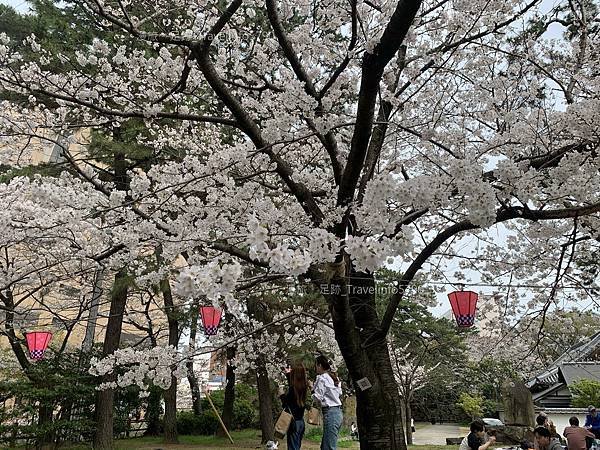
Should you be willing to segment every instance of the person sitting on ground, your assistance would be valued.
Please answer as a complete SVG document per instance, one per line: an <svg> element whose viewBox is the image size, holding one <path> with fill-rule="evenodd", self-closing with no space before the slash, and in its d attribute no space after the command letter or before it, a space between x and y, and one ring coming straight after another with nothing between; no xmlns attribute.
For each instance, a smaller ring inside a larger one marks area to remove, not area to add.
<svg viewBox="0 0 600 450"><path fill-rule="evenodd" d="M462 440L459 447L459 450L469 450L468 439L468 435L462 439ZM478 419L477 418L475 422L477 422L482 426L483 426L485 430L485 424L482 420Z"/></svg>
<svg viewBox="0 0 600 450"><path fill-rule="evenodd" d="M574 416L569 419L570 426L566 427L562 435L567 439L568 446L568 450L586 450L588 447L588 443L586 440L586 438L594 439L594 434L588 430L584 428L579 426L580 423L577 417Z"/></svg>
<svg viewBox="0 0 600 450"><path fill-rule="evenodd" d="M539 450L563 450L559 440L552 439L551 433L549 429L543 426L538 426L534 431L535 436L536 446Z"/></svg>
<svg viewBox="0 0 600 450"><path fill-rule="evenodd" d="M551 433L551 435L555 435L559 436L556 430L556 426L546 413L542 411L543 412L540 412L536 419L538 426L543 426L549 429Z"/></svg>
<svg viewBox="0 0 600 450"><path fill-rule="evenodd" d="M522 450L534 450L535 446L536 445L532 442L526 439L525 439L521 441L520 446L519 448Z"/></svg>
<svg viewBox="0 0 600 450"><path fill-rule="evenodd" d="M474 420L470 425L470 434L466 437L467 449L470 450L487 450L490 446L494 444L496 440L495 436L491 436L485 443L485 426L482 420ZM461 450L462 448L462 442L461 444Z"/></svg>
<svg viewBox="0 0 600 450"><path fill-rule="evenodd" d="M585 428L589 429L595 436L596 439L600 439L600 416L594 406L590 405L588 409L589 414L586 417Z"/></svg>
<svg viewBox="0 0 600 450"><path fill-rule="evenodd" d="M546 428L550 431L551 435L551 439L556 439L560 441L562 437L558 433L555 425L545 412L540 412L536 419L536 423L538 427L542 426Z"/></svg>

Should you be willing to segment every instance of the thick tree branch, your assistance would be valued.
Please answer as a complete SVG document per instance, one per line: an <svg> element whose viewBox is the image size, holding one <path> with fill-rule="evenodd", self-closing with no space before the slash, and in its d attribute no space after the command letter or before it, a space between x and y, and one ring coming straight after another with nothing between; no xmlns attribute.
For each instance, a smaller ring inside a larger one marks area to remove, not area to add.
<svg viewBox="0 0 600 450"><path fill-rule="evenodd" d="M43 89L31 89L26 85L4 78L0 78L0 80L20 88L25 89L33 94L43 96L57 100L61 100L76 105L82 106L105 116L109 117L132 118L146 118L147 114L142 111L132 111L126 112L102 107L92 102L82 100L70 95L53 92ZM180 112L162 112L152 113L152 117L168 119L185 120L195 122L212 123L234 127L239 127L235 120L219 117L179 113Z"/></svg>
<svg viewBox="0 0 600 450"><path fill-rule="evenodd" d="M276 0L266 0L267 11L269 20L273 29L275 36L286 58L290 64L297 78L303 83L305 91L312 97L319 102L317 110L318 115L322 114L322 107L320 103L322 97L317 91L307 72L304 69L293 47L286 34L277 11ZM329 155L336 185L339 185L341 177L342 169L341 164L338 159L337 143L331 130L324 135L318 132L313 120L307 119L310 128L314 131Z"/></svg>
<svg viewBox="0 0 600 450"><path fill-rule="evenodd" d="M338 194L338 205L347 205L353 200L355 191L364 163L373 125L376 99L379 91L379 84L385 68L400 47L408 31L421 4L421 0L400 0L379 42L372 53L366 52L363 58L361 81L357 110L356 123L351 143L350 152L343 173Z"/></svg>
<svg viewBox="0 0 600 450"><path fill-rule="evenodd" d="M392 110L392 104L387 100L381 100L377 118L377 122L373 130L371 138L368 147L363 172L358 190L357 201L359 205L362 203L368 181L371 180L374 174L376 165L382 150L389 123L388 123ZM398 69L392 90L396 89L398 82L400 76L405 67L406 45L401 45L398 52Z"/></svg>
<svg viewBox="0 0 600 450"><path fill-rule="evenodd" d="M384 337L388 332L399 304L403 297L405 290L426 261L449 239L461 232L479 228L479 226L473 224L469 221L462 221L447 228L439 234L422 250L403 275L398 281L398 292L392 296L382 319L380 329L380 336ZM564 219L590 215L600 212L600 203L595 203L590 205L572 208L552 210L533 210L520 207L513 207L499 211L494 223L499 223L515 219L522 219L534 221Z"/></svg>
<svg viewBox="0 0 600 450"><path fill-rule="evenodd" d="M267 155L276 166L275 170L299 202L314 223L320 223L324 216L309 190L304 184L294 181L292 177L293 173L289 164L273 151L272 145L265 141L258 126L249 115L240 102L225 85L214 67L209 54L210 44L232 16L241 5L242 0L235 0L213 27L208 35L210 39L206 38L201 45L197 45L192 48L192 53L200 69L212 89L237 120L242 130L251 140L258 150Z"/></svg>
<svg viewBox="0 0 600 450"><path fill-rule="evenodd" d="M275 0L266 0L267 14L275 35L282 50L286 58L290 64L296 76L304 85L306 92L314 98L319 98L314 85L306 72L302 66L293 47L286 34L278 14Z"/></svg>

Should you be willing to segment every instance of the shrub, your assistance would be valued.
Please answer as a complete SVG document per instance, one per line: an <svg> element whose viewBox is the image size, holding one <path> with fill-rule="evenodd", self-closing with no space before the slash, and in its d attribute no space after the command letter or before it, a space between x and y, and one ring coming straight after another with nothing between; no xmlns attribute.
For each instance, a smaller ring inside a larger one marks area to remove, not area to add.
<svg viewBox="0 0 600 450"><path fill-rule="evenodd" d="M256 428L259 424L257 398L256 390L252 387L243 383L239 383L235 385L236 395L233 408L233 422L231 428L237 430L248 428ZM177 420L178 433L183 435L192 434L210 435L215 433L220 426L218 420L213 411L208 401L205 397L202 401L203 414L197 417L190 411L178 413ZM224 391L215 391L211 393L211 398L217 410L221 413L223 409L224 399Z"/></svg>
<svg viewBox="0 0 600 450"><path fill-rule="evenodd" d="M210 411L204 411L200 416L196 416L193 412L189 411L181 412L177 414L177 429L179 434L184 435L211 435L215 433L219 425L218 420L211 409Z"/></svg>
<svg viewBox="0 0 600 450"><path fill-rule="evenodd" d="M12 445L21 440L30 445L40 445L53 442L78 440L80 436L87 437L91 435L93 424L89 414L84 413L92 408L95 393L92 377L79 372L75 361L69 360L60 365L57 361L41 360L30 368L31 379L20 373L15 373L12 377L0 381L0 398L9 400L9 407L0 408L0 448L4 442ZM44 418L40 424L40 413ZM52 413L60 409L60 414ZM82 410L84 414L76 414Z"/></svg>
<svg viewBox="0 0 600 450"><path fill-rule="evenodd" d="M322 428L322 427L315 426L315 427L308 427L305 433L304 438L311 441L317 442L321 441L323 433Z"/></svg>
<svg viewBox="0 0 600 450"><path fill-rule="evenodd" d="M596 405L600 404L600 382L594 380L582 379L572 384L569 388L573 396L572 404L576 407L586 407L589 405Z"/></svg>
<svg viewBox="0 0 600 450"><path fill-rule="evenodd" d="M465 412L469 416L474 419L478 417L482 417L484 402L484 398L480 396L476 395L471 395L467 393L463 392L460 396L457 405L461 407Z"/></svg>

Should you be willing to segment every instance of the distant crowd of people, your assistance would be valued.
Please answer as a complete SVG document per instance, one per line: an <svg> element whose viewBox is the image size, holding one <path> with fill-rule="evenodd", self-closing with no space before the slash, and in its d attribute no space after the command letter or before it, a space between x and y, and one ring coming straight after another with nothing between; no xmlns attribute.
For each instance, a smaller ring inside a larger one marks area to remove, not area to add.
<svg viewBox="0 0 600 450"><path fill-rule="evenodd" d="M589 405L584 426L580 426L580 422L578 417L574 416L569 419L569 425L564 430L562 435L566 440L566 445L568 450L587 450L592 447L595 439L600 439L600 416L595 406ZM563 446L561 437L558 433L554 424L545 413L540 413L536 419L537 428L534 431L536 439L534 446L535 450L562 450Z"/></svg>
<svg viewBox="0 0 600 450"><path fill-rule="evenodd" d="M566 446L568 450L589 450L592 446L595 439L600 439L600 415L595 406L589 405L584 426L582 427L578 418L574 416L569 419L569 426L564 429L563 435L566 440ZM536 418L536 427L534 431L535 442L523 441L521 445L522 450L563 450L562 438L558 433L555 425L543 411ZM481 420L475 420L470 425L470 433L463 439L458 450L486 450L496 442L496 435L486 433L485 423Z"/></svg>

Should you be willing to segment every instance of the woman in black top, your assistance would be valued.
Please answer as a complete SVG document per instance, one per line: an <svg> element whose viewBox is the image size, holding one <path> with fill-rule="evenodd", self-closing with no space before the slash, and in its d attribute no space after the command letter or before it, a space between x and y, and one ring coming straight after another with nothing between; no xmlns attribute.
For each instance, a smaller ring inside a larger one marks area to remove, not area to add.
<svg viewBox="0 0 600 450"><path fill-rule="evenodd" d="M294 365L288 375L288 380L289 386L287 392L279 398L281 398L284 410L292 414L293 418L287 434L287 446L288 450L299 450L301 447L301 443L305 428L304 420L304 416L307 394L307 380L305 367L301 364Z"/></svg>
<svg viewBox="0 0 600 450"><path fill-rule="evenodd" d="M485 430L484 423L480 420L475 420L470 425L470 431L471 431L467 437L468 446L470 450L488 450L488 446L489 447L494 444L496 440L495 436L491 436L487 442L485 440Z"/></svg>

